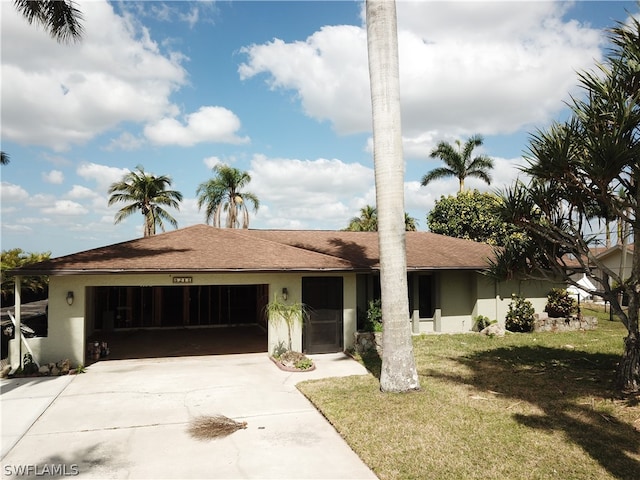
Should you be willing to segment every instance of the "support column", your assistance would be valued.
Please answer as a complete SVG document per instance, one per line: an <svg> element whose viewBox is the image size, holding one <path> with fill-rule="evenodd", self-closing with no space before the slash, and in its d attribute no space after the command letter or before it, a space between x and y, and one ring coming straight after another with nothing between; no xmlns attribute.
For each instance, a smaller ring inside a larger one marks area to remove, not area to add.
<svg viewBox="0 0 640 480"><path fill-rule="evenodd" d="M17 275L14 281L14 291L15 301L14 305L15 321L15 326L14 339L9 341L9 360L13 370L19 367L22 367L22 347L21 324L21 276Z"/></svg>

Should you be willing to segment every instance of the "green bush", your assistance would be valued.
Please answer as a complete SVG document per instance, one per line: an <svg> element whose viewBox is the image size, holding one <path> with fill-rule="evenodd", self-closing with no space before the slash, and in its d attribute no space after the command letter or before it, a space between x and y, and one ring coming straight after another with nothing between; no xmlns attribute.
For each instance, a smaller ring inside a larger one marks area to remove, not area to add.
<svg viewBox="0 0 640 480"><path fill-rule="evenodd" d="M506 318L505 326L506 330L513 332L529 332L533 330L534 316L535 311L532 303L519 295L513 294L512 298Z"/></svg>
<svg viewBox="0 0 640 480"><path fill-rule="evenodd" d="M473 322L474 320L474 328L473 326L474 331L480 332L481 331L485 328L492 324L497 323L497 320L492 320L485 316L481 315L474 317Z"/></svg>
<svg viewBox="0 0 640 480"><path fill-rule="evenodd" d="M305 357L295 362L295 367L300 370L307 370L313 367L313 361L310 359Z"/></svg>
<svg viewBox="0 0 640 480"><path fill-rule="evenodd" d="M555 318L562 317L568 317L572 314L577 312L577 304L576 300L570 297L566 289L555 288L550 291L547 297L547 304L544 311L548 313L549 317Z"/></svg>
<svg viewBox="0 0 640 480"><path fill-rule="evenodd" d="M366 317L365 331L376 332L382 332L382 319L381 300L379 299L369 301Z"/></svg>

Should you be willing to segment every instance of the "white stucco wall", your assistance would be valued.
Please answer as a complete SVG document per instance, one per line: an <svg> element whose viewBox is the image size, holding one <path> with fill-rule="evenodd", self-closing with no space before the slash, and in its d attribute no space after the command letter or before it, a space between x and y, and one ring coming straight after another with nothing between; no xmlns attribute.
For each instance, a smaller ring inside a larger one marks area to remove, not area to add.
<svg viewBox="0 0 640 480"><path fill-rule="evenodd" d="M68 358L74 366L84 363L86 337L93 331L93 326L84 304L91 300L87 297L87 287L110 286L174 286L172 274L143 274L139 275L111 274L109 275L74 275L50 277L49 300L48 337L28 340L38 360L42 363L55 362ZM234 274L209 274L184 272L176 276L192 276L192 286L203 285L246 285L265 284L269 286L270 301L275 294L281 295L283 287L288 289L288 302L300 302L302 295L302 276L322 276L322 274L279 273L259 274L238 273ZM344 313L343 343L346 348L353 344L357 321L356 288L356 274L347 273L343 275ZM268 323L268 348L270 353L280 341L288 342L287 326L281 323ZM302 325L296 325L292 332L292 348L298 351L302 351ZM70 306L65 302L68 291L74 292L74 304Z"/></svg>

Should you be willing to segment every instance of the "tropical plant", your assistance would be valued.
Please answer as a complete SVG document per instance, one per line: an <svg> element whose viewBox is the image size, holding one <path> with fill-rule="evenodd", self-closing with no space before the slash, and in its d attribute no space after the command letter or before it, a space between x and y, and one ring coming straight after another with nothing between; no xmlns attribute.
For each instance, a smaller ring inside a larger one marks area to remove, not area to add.
<svg viewBox="0 0 640 480"><path fill-rule="evenodd" d="M509 305L507 314L505 320L505 329L513 332L529 332L533 330L534 316L534 307L530 301L518 295L513 294L511 303Z"/></svg>
<svg viewBox="0 0 640 480"><path fill-rule="evenodd" d="M509 236L513 234L516 230L514 226L504 221L500 216L499 209L501 200L499 196L491 193L484 193L474 190L461 192L454 196L441 196L427 216L428 227L431 232L458 238L468 239L500 246L505 244Z"/></svg>
<svg viewBox="0 0 640 480"><path fill-rule="evenodd" d="M293 329L297 324L302 325L308 313L306 305L300 302L291 302L287 303L284 299L280 299L276 293L273 301L268 303L266 307L266 311L268 319L274 326L284 322L287 329L288 337L287 351L292 351L292 333Z"/></svg>
<svg viewBox="0 0 640 480"><path fill-rule="evenodd" d="M382 332L383 328L382 320L382 316L381 299L369 300L366 316L366 321L364 327L364 331L377 332Z"/></svg>
<svg viewBox="0 0 640 480"><path fill-rule="evenodd" d="M35 23L41 25L56 40L61 43L72 41L79 41L83 33L83 28L81 22L83 18L82 13L76 6L76 2L69 0L14 0L14 4L19 13L31 24Z"/></svg>
<svg viewBox="0 0 640 480"><path fill-rule="evenodd" d="M1 152L0 153L0 165L6 165L10 163L10 155L3 151Z"/></svg>
<svg viewBox="0 0 640 480"><path fill-rule="evenodd" d="M29 265L50 259L51 252L37 253L25 253L22 249L16 248L15 249L3 250L0 255L1 294L3 299L10 298L15 292L15 277L7 272L26 265ZM21 279L21 287L28 291L35 293L46 291L48 287L48 276L23 276Z"/></svg>
<svg viewBox="0 0 640 480"><path fill-rule="evenodd" d="M479 332L480 332L487 327L493 324L497 323L497 320L492 320L488 317L481 315L479 315L473 318L473 330Z"/></svg>
<svg viewBox="0 0 640 480"><path fill-rule="evenodd" d="M366 205L360 209L360 216L354 217L351 219L349 225L345 230L350 231L377 231L378 227L377 222L377 212L376 208L370 205Z"/></svg>
<svg viewBox="0 0 640 480"><path fill-rule="evenodd" d="M247 201L253 205L254 213L259 209L259 200L253 193L240 191L251 181L251 177L247 172L222 164L212 167L216 177L200 184L197 190L199 210L205 205L206 222L212 221L214 227L222 227L221 216L223 211L227 212L226 228L249 228L249 214L247 206Z"/></svg>
<svg viewBox="0 0 640 480"><path fill-rule="evenodd" d="M419 389L420 385L414 357L408 307L408 289L407 284L404 209L404 168L400 108L397 24L395 1L383 0L366 0L366 20L373 123L373 142L376 201L378 208L378 233L382 310L385 328L380 379L380 389L384 392L405 392Z"/></svg>
<svg viewBox="0 0 640 480"><path fill-rule="evenodd" d="M463 146L459 139L455 141L455 147L447 142L440 142L436 148L429 154L433 158L440 158L446 165L446 167L438 167L422 177L420 185L425 186L434 180L453 176L459 179L459 191L463 192L465 178L470 177L474 177L479 178L489 184L491 184L491 177L489 171L493 168L494 164L493 160L486 155L482 155L471 158L474 149L484 144L482 135L474 135L467 140Z"/></svg>
<svg viewBox="0 0 640 480"><path fill-rule="evenodd" d="M546 311L551 318L564 318L568 317L577 311L577 302L569 294L566 289L556 288L551 290L547 296L547 303L545 307L545 313Z"/></svg>
<svg viewBox="0 0 640 480"><path fill-rule="evenodd" d="M628 334L624 341L624 352L615 375L615 387L621 391L640 392L640 335L638 323L640 304L640 255L633 255L630 277L624 279L621 271L606 264L592 251L597 239L591 232L589 220L594 204L629 226L633 238L640 239L640 134L640 20L630 17L627 23L608 30L612 47L603 64L598 65L597 71L579 73L579 81L586 94L571 103L572 114L568 120L532 135L525 170L533 179L527 184L518 182L503 192L502 218L523 228L529 239L521 244L517 257L508 245L498 253L490 271L505 271L507 265L522 278L560 280L578 286L571 273L586 272L597 287L590 293L601 297L610 304L611 310L627 328ZM628 309L622 309L620 293L625 293L629 301Z"/></svg>
<svg viewBox="0 0 640 480"><path fill-rule="evenodd" d="M360 209L360 216L351 218L349 225L345 230L348 231L378 231L377 214L377 209L371 205L367 205ZM417 220L405 212L405 231L417 231Z"/></svg>
<svg viewBox="0 0 640 480"><path fill-rule="evenodd" d="M143 167L139 165L136 170L125 174L121 181L113 183L107 192L111 195L108 201L108 206L117 203L128 203L116 213L114 223L119 223L134 213L140 211L144 218L144 237L155 235L157 226L164 232L164 220L177 228L177 221L162 207L166 206L179 209L179 203L183 197L180 192L166 189L173 184L169 176L156 176L145 172Z"/></svg>

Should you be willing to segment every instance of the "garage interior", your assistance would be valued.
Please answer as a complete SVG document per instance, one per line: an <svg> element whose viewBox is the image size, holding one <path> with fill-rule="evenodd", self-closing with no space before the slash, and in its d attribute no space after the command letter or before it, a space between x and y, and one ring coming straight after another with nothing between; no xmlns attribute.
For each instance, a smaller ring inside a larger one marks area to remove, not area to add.
<svg viewBox="0 0 640 480"><path fill-rule="evenodd" d="M87 292L87 364L97 360L90 352L94 344L105 342L110 352L98 360L145 358L267 352L267 324L265 308L268 301L268 285L255 285L191 285L169 286L120 286L88 287Z"/></svg>

